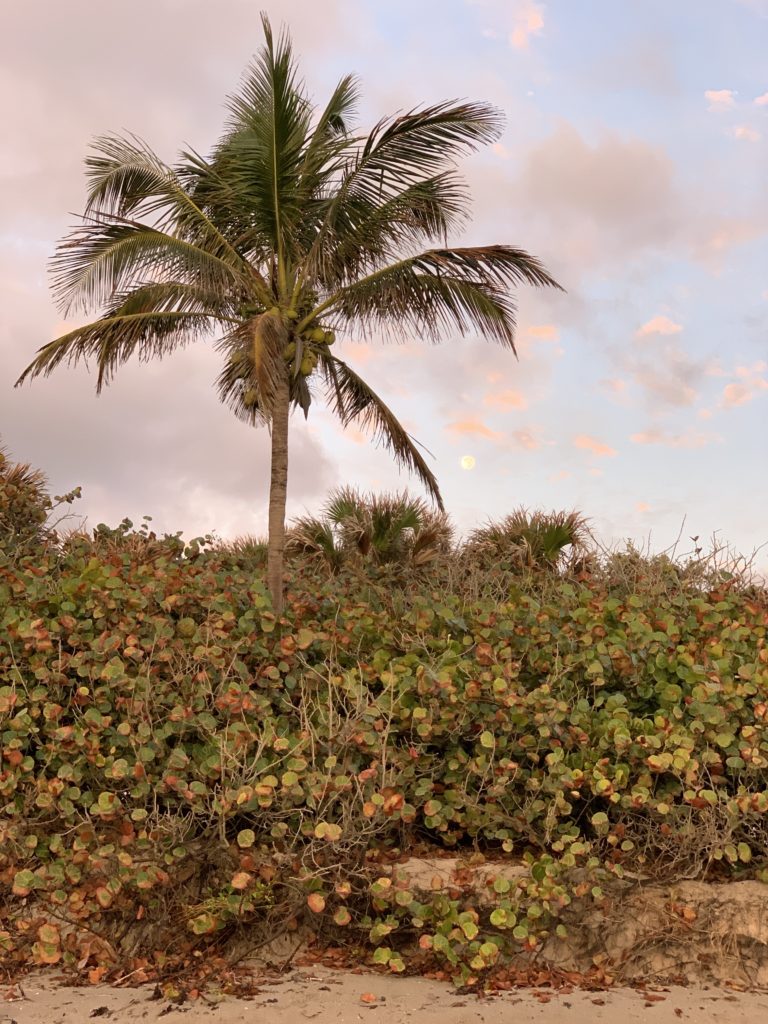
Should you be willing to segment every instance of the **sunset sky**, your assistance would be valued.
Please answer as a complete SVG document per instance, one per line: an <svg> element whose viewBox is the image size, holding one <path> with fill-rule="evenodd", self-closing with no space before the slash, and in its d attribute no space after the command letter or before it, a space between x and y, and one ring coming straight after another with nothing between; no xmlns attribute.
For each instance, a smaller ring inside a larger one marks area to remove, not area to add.
<svg viewBox="0 0 768 1024"><path fill-rule="evenodd" d="M472 222L459 242L503 242L523 247L541 258L568 293L520 291L519 359L476 338L447 338L444 344L371 345L343 338L338 352L373 383L431 455L449 509L462 531L519 506L580 509L606 542L632 537L661 548L677 537L718 535L746 553L768 539L768 0L284 0L280 3L239 0L3 0L0 11L0 108L4 132L0 156L0 438L16 457L46 470L56 491L82 484L89 525L151 514L158 529L227 535L266 532L269 437L236 421L214 396L217 355L205 347L191 348L161 363L128 366L100 399L86 370L67 371L14 391L12 384L37 347L66 329L49 296L46 261L84 201L83 159L91 137L109 131L134 131L170 162L183 143L205 152L216 139L224 117L223 102L261 42L259 10L290 25L310 92L322 102L341 73L357 71L363 85L362 127L398 109L449 98L490 100L507 114L502 141L463 164L474 198ZM354 430L344 435L323 408L313 405L308 423L293 416L289 514L314 511L337 483L382 490L408 485L387 456Z"/></svg>

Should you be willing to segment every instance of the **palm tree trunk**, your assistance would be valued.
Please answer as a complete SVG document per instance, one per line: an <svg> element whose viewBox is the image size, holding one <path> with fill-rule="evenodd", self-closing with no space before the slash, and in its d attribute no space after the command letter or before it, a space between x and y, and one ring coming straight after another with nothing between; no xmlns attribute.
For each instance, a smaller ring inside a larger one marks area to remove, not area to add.
<svg viewBox="0 0 768 1024"><path fill-rule="evenodd" d="M268 538L268 585L272 600L274 613L279 616L283 609L285 522L288 466L288 436L290 399L288 378L286 374L276 386L271 427L271 473L269 503Z"/></svg>

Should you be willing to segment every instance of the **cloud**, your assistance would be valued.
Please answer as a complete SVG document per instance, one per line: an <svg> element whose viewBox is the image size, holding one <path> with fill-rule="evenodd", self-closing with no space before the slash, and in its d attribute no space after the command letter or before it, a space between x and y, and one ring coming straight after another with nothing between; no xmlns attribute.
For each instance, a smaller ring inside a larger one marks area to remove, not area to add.
<svg viewBox="0 0 768 1024"><path fill-rule="evenodd" d="M559 330L554 324L542 324L528 327L525 332L529 337L542 341L549 342L555 342L559 340Z"/></svg>
<svg viewBox="0 0 768 1024"><path fill-rule="evenodd" d="M639 501L634 505L637 512L643 513L647 512L651 510L650 504L644 501Z"/></svg>
<svg viewBox="0 0 768 1024"><path fill-rule="evenodd" d="M705 98L708 102L708 110L715 112L723 112L735 108L737 91L727 89L719 90L706 90L704 94Z"/></svg>
<svg viewBox="0 0 768 1024"><path fill-rule="evenodd" d="M768 229L768 216L761 214L758 208L750 217L722 217L717 219L714 224L702 225L705 230L698 232L698 237L694 239L693 252L694 257L716 269L720 268L724 256L734 247L751 241L764 235Z"/></svg>
<svg viewBox="0 0 768 1024"><path fill-rule="evenodd" d="M532 36L540 34L544 27L544 16L542 6L532 0L518 0L513 16L512 29L510 33L509 40L512 46L517 49L527 49Z"/></svg>
<svg viewBox="0 0 768 1024"><path fill-rule="evenodd" d="M674 183L675 167L667 152L643 140L608 133L594 142L585 139L571 123L561 122L552 134L527 150L517 179L510 184L506 179L477 180L474 189L477 210L496 221L500 201L525 212L524 226L533 252L556 253L569 284L580 267L593 269L604 264L626 263L627 252L639 258L646 248L666 246L679 235L684 215L681 211L683 203Z"/></svg>
<svg viewBox="0 0 768 1024"><path fill-rule="evenodd" d="M572 442L573 446L579 449L587 451L598 457L613 457L617 455L617 451L607 444L587 434L580 434L572 437Z"/></svg>
<svg viewBox="0 0 768 1024"><path fill-rule="evenodd" d="M497 431L493 430L479 419L473 418L468 418L450 423L446 428L450 432L463 437L475 437L482 438L494 441L498 441L502 439L503 435Z"/></svg>
<svg viewBox="0 0 768 1024"><path fill-rule="evenodd" d="M700 433L691 430L676 434L672 434L657 428L651 428L647 430L630 435L631 442L640 445L658 445L673 448L697 449L722 439L717 435Z"/></svg>
<svg viewBox="0 0 768 1024"><path fill-rule="evenodd" d="M612 46L604 51L601 60L588 59L582 71L585 80L603 95L629 91L637 91L646 97L651 96L667 98L681 94L680 69L675 60L675 54L661 20L654 27L648 22L642 31L640 19L631 19L631 32L619 38L612 36Z"/></svg>
<svg viewBox="0 0 768 1024"><path fill-rule="evenodd" d="M511 389L495 393L491 392L487 393L483 399L484 405L489 407L503 410L516 409L526 409L528 406L528 402L525 396L519 391Z"/></svg>
<svg viewBox="0 0 768 1024"><path fill-rule="evenodd" d="M553 442L542 441L531 429L520 429L513 431L510 435L510 440L514 446L530 451L539 450L544 444L552 444Z"/></svg>
<svg viewBox="0 0 768 1024"><path fill-rule="evenodd" d="M758 106L768 106L768 92L767 92L753 99L753 103Z"/></svg>
<svg viewBox="0 0 768 1024"><path fill-rule="evenodd" d="M762 137L760 132L748 125L742 124L734 127L732 131L734 138L744 141L755 142L759 141Z"/></svg>
<svg viewBox="0 0 768 1024"><path fill-rule="evenodd" d="M602 390L611 395L616 396L624 394L627 389L627 381L622 378L606 378L600 380L598 383Z"/></svg>
<svg viewBox="0 0 768 1024"><path fill-rule="evenodd" d="M724 386L720 405L724 408L732 408L747 404L768 390L768 379L751 373L746 375L739 375L743 378Z"/></svg>
<svg viewBox="0 0 768 1024"><path fill-rule="evenodd" d="M636 338L648 338L648 343L622 352L619 357L621 368L643 392L650 408L656 413L659 406L679 407L692 405L698 397L696 385L707 374L709 365L691 357L676 336L683 331L682 325L664 315L658 315L642 325L636 332Z"/></svg>
<svg viewBox="0 0 768 1024"><path fill-rule="evenodd" d="M638 329L636 333L638 337L641 337L653 334L670 335L680 333L683 329L682 325L674 321L666 315L658 315L649 320Z"/></svg>

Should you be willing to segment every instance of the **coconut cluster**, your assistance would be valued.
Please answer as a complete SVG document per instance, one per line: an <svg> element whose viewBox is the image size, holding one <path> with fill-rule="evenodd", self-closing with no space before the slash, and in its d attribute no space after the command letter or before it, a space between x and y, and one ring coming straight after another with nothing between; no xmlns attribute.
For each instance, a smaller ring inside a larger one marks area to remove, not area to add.
<svg viewBox="0 0 768 1024"><path fill-rule="evenodd" d="M315 322L308 325L297 335L295 331L291 330L291 338L283 349L283 356L293 374L300 374L305 377L310 376L317 366L322 346L331 346L335 341L335 334ZM249 385L253 369L252 355L247 349L235 351L230 357L230 364L235 378L243 381L244 390L242 396L243 405L248 409L254 409L258 404L258 390ZM267 315L276 316L283 315L287 321L297 321L300 317L300 312L290 308L282 314L277 306L266 311Z"/></svg>
<svg viewBox="0 0 768 1024"><path fill-rule="evenodd" d="M298 345L296 340L289 341L284 348L283 355L294 373L297 372L308 377L316 368L321 350L320 346L333 344L335 340L334 332L315 325L309 325L300 335L302 345ZM296 360L300 353L300 361L297 367Z"/></svg>

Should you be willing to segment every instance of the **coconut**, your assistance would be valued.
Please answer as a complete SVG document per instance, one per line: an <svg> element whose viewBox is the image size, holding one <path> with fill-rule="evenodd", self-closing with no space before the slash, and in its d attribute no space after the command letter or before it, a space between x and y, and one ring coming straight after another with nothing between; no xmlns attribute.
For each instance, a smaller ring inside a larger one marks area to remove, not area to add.
<svg viewBox="0 0 768 1024"><path fill-rule="evenodd" d="M230 358L230 364L234 372L237 379L243 379L248 375L249 369L249 359L247 354L241 350L232 354Z"/></svg>
<svg viewBox="0 0 768 1024"><path fill-rule="evenodd" d="M284 347L283 354L286 361L291 361L296 353L296 342L290 342Z"/></svg>
<svg viewBox="0 0 768 1024"><path fill-rule="evenodd" d="M332 330L323 332L324 337L323 339L325 344L330 345L334 344L335 340L335 334Z"/></svg>
<svg viewBox="0 0 768 1024"><path fill-rule="evenodd" d="M305 376L309 376L315 368L317 364L317 356L312 353L307 353L302 359L300 367L300 371Z"/></svg>
<svg viewBox="0 0 768 1024"><path fill-rule="evenodd" d="M308 336L310 341L317 343L323 343L325 340L325 332L322 328L318 327L309 332Z"/></svg>

